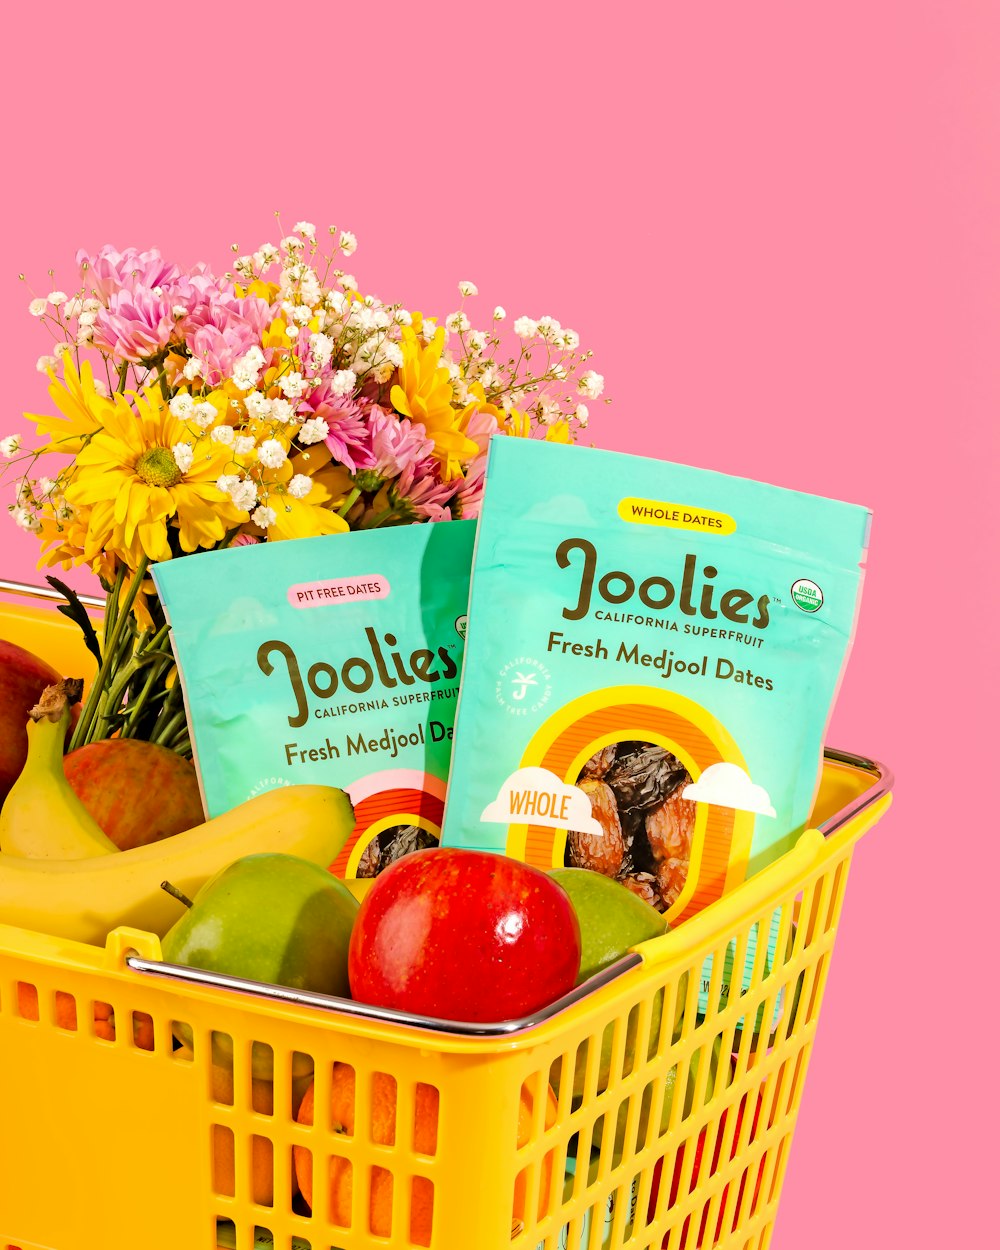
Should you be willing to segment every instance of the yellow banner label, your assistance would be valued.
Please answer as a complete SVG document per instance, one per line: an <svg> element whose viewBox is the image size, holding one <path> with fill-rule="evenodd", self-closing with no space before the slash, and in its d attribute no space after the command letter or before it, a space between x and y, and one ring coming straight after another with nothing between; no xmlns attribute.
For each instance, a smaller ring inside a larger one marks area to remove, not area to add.
<svg viewBox="0 0 1000 1250"><path fill-rule="evenodd" d="M631 497L621 499L617 509L620 517L627 522L660 526L720 535L731 535L737 528L735 519L725 514L690 505Z"/></svg>

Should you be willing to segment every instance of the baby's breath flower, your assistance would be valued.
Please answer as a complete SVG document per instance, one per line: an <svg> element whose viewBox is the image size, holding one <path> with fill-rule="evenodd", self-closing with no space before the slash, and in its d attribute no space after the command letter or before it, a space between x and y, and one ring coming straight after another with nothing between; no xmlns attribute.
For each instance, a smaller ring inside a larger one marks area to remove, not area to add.
<svg viewBox="0 0 1000 1250"><path fill-rule="evenodd" d="M562 346L566 349L572 351L577 349L580 344L580 337L578 333L571 329L564 329L562 333Z"/></svg>
<svg viewBox="0 0 1000 1250"><path fill-rule="evenodd" d="M37 492L40 497L49 498L57 489L58 485L57 481L46 476L43 476L38 479L35 485Z"/></svg>
<svg viewBox="0 0 1000 1250"><path fill-rule="evenodd" d="M330 361L333 352L334 344L333 339L322 333L312 333L309 338L310 354L317 367L322 368Z"/></svg>
<svg viewBox="0 0 1000 1250"><path fill-rule="evenodd" d="M341 231L339 245L341 250L345 256L350 256L356 251L357 245L357 238L352 232L346 231Z"/></svg>
<svg viewBox="0 0 1000 1250"><path fill-rule="evenodd" d="M400 307L394 314L394 318L395 323L401 326L408 326L412 324L412 317L409 311Z"/></svg>
<svg viewBox="0 0 1000 1250"><path fill-rule="evenodd" d="M597 399L604 390L604 377L592 370L588 370L579 378L578 389L579 393L588 399Z"/></svg>
<svg viewBox="0 0 1000 1250"><path fill-rule="evenodd" d="M305 389L305 380L300 372L294 371L282 376L278 381L279 387L285 396L292 399L301 397Z"/></svg>
<svg viewBox="0 0 1000 1250"><path fill-rule="evenodd" d="M102 397L108 398L110 393L109 389L106 383L99 379L93 379L93 387L96 393Z"/></svg>
<svg viewBox="0 0 1000 1250"><path fill-rule="evenodd" d="M445 322L447 328L451 331L457 333L461 333L470 329L471 324L468 317L464 312L458 311L447 316Z"/></svg>
<svg viewBox="0 0 1000 1250"><path fill-rule="evenodd" d="M63 356L70 353L74 350L74 345L67 341L62 341L55 344L53 351L56 356L61 358Z"/></svg>
<svg viewBox="0 0 1000 1250"><path fill-rule="evenodd" d="M172 446L171 451L178 468L182 474L186 473L190 470L193 460L194 453L191 444L186 442L180 442Z"/></svg>
<svg viewBox="0 0 1000 1250"><path fill-rule="evenodd" d="M507 315L505 308L503 306L497 305L494 309L492 314L493 320L498 321L504 320Z"/></svg>
<svg viewBox="0 0 1000 1250"><path fill-rule="evenodd" d="M211 403L205 402L201 402L194 405L191 412L190 419L202 429L206 429L214 423L218 414L216 409Z"/></svg>
<svg viewBox="0 0 1000 1250"><path fill-rule="evenodd" d="M83 327L78 332L76 338L76 345L82 347L88 346L92 343L94 336L94 332L92 327Z"/></svg>
<svg viewBox="0 0 1000 1250"><path fill-rule="evenodd" d="M314 417L303 423L297 435L297 441L303 445L310 445L324 440L329 435L329 427L325 419Z"/></svg>
<svg viewBox="0 0 1000 1250"><path fill-rule="evenodd" d="M64 306L63 312L65 317L68 319L76 318L82 309L82 302L79 297L75 296L68 300Z"/></svg>
<svg viewBox="0 0 1000 1250"><path fill-rule="evenodd" d="M239 435L234 438L233 447L234 452L237 456L242 457L249 456L256 446L256 441L252 436L244 435Z"/></svg>
<svg viewBox="0 0 1000 1250"><path fill-rule="evenodd" d="M240 480L237 475L222 474L216 481L216 486L223 494L231 496L234 490L238 487Z"/></svg>
<svg viewBox="0 0 1000 1250"><path fill-rule="evenodd" d="M233 504L241 510L249 512L257 501L257 486L250 478L238 479L237 484L231 489L230 494Z"/></svg>
<svg viewBox="0 0 1000 1250"><path fill-rule="evenodd" d="M294 498L299 499L303 499L309 494L312 489L313 483L311 478L304 474L295 474L288 483L287 488L288 493Z"/></svg>
<svg viewBox="0 0 1000 1250"><path fill-rule="evenodd" d="M186 420L190 418L194 406L194 402L190 394L186 392L181 392L173 397L169 402L169 408L172 415L178 419L182 420Z"/></svg>
<svg viewBox="0 0 1000 1250"><path fill-rule="evenodd" d="M11 514L16 524L21 528L32 533L38 533L41 529L41 524L36 516L29 508L22 506L11 508Z"/></svg>
<svg viewBox="0 0 1000 1250"><path fill-rule="evenodd" d="M299 305L294 308L292 316L296 324L300 326L304 326L308 324L313 315L312 309L305 305Z"/></svg>
<svg viewBox="0 0 1000 1250"><path fill-rule="evenodd" d="M586 404L578 404L574 411L574 416L581 428L586 428L589 420L589 410Z"/></svg>
<svg viewBox="0 0 1000 1250"><path fill-rule="evenodd" d="M535 337L538 332L538 324L530 318L523 316L516 319L514 325L514 330L516 335L523 340L529 340Z"/></svg>
<svg viewBox="0 0 1000 1250"><path fill-rule="evenodd" d="M214 428L211 432L211 439L215 442L220 444L229 445L233 443L235 437L233 428L227 425L223 424Z"/></svg>
<svg viewBox="0 0 1000 1250"><path fill-rule="evenodd" d="M68 298L68 294L60 290L56 290L49 293L47 299L49 304L55 307L65 304Z"/></svg>
<svg viewBox="0 0 1000 1250"><path fill-rule="evenodd" d="M78 318L78 323L80 327L90 327L94 325L96 321L96 313L87 309L85 304L84 309L80 314Z"/></svg>
<svg viewBox="0 0 1000 1250"><path fill-rule="evenodd" d="M244 397L243 402L247 411L252 417L263 420L267 419L272 413L272 404L277 403L284 403L288 401L272 401L258 391L253 391Z"/></svg>
<svg viewBox="0 0 1000 1250"><path fill-rule="evenodd" d="M19 434L13 434L0 440L0 454L9 459L13 458L20 449L23 437Z"/></svg>
<svg viewBox="0 0 1000 1250"><path fill-rule="evenodd" d="M263 243L255 255L255 260L258 255L261 260L261 267L265 268L271 265L277 261L279 257L279 250L272 243Z"/></svg>
<svg viewBox="0 0 1000 1250"><path fill-rule="evenodd" d="M298 252L302 250L304 246L303 240L293 235L289 235L281 239L279 245L282 250L289 254Z"/></svg>
<svg viewBox="0 0 1000 1250"><path fill-rule="evenodd" d="M478 295L478 288L473 282L466 280L459 282L458 287L460 294L464 297L472 297Z"/></svg>
<svg viewBox="0 0 1000 1250"><path fill-rule="evenodd" d="M256 525L263 529L266 529L273 525L276 519L276 513L274 509L265 505L259 505L253 512L251 518Z"/></svg>
<svg viewBox="0 0 1000 1250"><path fill-rule="evenodd" d="M47 301L42 298L36 298L31 300L28 306L29 314L35 317L40 317L44 316L47 310Z"/></svg>
<svg viewBox="0 0 1000 1250"><path fill-rule="evenodd" d="M266 468L277 469L284 463L287 457L284 447L275 439L266 439L258 446L258 459Z"/></svg>
<svg viewBox="0 0 1000 1250"><path fill-rule="evenodd" d="M58 358L54 355L41 355L36 362L36 368L38 372L46 373L55 368L58 363Z"/></svg>
<svg viewBox="0 0 1000 1250"><path fill-rule="evenodd" d="M294 232L302 235L309 240L315 240L316 229L315 225L307 221L298 221L293 228Z"/></svg>
<svg viewBox="0 0 1000 1250"><path fill-rule="evenodd" d="M273 421L283 424L296 420L295 407L286 399L279 398L270 401L270 416Z"/></svg>
<svg viewBox="0 0 1000 1250"><path fill-rule="evenodd" d="M467 344L471 352L476 354L480 354L485 350L487 343L487 337L485 333L481 331L473 331L468 335Z"/></svg>
<svg viewBox="0 0 1000 1250"><path fill-rule="evenodd" d="M201 376L206 367L202 361L196 356L192 356L185 365L182 371L184 378L191 381Z"/></svg>
<svg viewBox="0 0 1000 1250"><path fill-rule="evenodd" d="M340 285L344 290L357 292L358 288L357 282L354 276L349 274L342 274L338 280Z"/></svg>
<svg viewBox="0 0 1000 1250"><path fill-rule="evenodd" d="M357 376L353 370L336 370L330 382L330 388L333 394L340 396L349 395L353 393L357 384Z"/></svg>
<svg viewBox="0 0 1000 1250"><path fill-rule="evenodd" d="M558 321L548 316L544 316L538 320L538 332L544 341L555 341L561 334L561 327Z"/></svg>

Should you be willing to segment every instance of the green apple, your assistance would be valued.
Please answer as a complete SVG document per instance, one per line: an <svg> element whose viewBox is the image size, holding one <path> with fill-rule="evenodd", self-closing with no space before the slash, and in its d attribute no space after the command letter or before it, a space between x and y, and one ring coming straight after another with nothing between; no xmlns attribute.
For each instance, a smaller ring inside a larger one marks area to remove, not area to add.
<svg viewBox="0 0 1000 1250"><path fill-rule="evenodd" d="M584 868L558 868L550 871L550 875L568 892L580 925L582 950L580 983L619 959L633 946L666 932L667 926L663 916L618 881ZM605 1090L609 1082L613 1044L613 1026L608 1025L603 1034L596 1092ZM631 1010L626 1026L624 1073L632 1070L636 1048L639 1011L638 1005ZM648 1055L655 1054L659 1039L664 995L662 989L654 997L650 1013ZM583 1095L586 1064L585 1050L578 1052L574 1080L574 1104L578 1105ZM678 991L675 1011L673 1037L679 1036L685 999L686 979L682 978ZM559 1064L553 1069L554 1087L558 1089Z"/></svg>
<svg viewBox="0 0 1000 1250"><path fill-rule="evenodd" d="M271 984L340 996L348 996L347 956L351 932L359 904L349 890L326 869L299 857L278 853L260 853L240 858L210 878L197 893L190 907L161 940L164 961ZM254 1047L253 1066L255 1077L271 1076L271 1050L264 1045ZM232 1044L228 1035L214 1033L213 1046L222 1060ZM188 1045L191 1040L188 1026L179 1026L179 1040Z"/></svg>

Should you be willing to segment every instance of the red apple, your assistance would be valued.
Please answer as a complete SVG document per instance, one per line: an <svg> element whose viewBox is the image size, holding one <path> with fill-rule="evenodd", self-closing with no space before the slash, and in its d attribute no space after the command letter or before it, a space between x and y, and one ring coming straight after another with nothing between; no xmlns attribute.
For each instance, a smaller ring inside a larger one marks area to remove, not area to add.
<svg viewBox="0 0 1000 1250"><path fill-rule="evenodd" d="M696 1141L690 1184L691 1191L696 1188L703 1163L706 1130L702 1129ZM677 1202L684 1157L684 1145L676 1153L668 1203L668 1209ZM654 1165L647 1219L651 1221L655 1213L663 1161L661 1157ZM714 1149L710 1175L714 1176L719 1169L726 1115L722 1112ZM747 1098L744 1094L737 1109L735 1126L729 1159L735 1159ZM758 1094L748 1145L757 1138L763 1096ZM729 1211L730 1219L743 1201L748 1170L741 1174L736 1203ZM758 1166L752 1209L757 1207L764 1163L762 1158ZM719 1208L715 1238L718 1243L722 1234L722 1210L729 1188L728 1183L723 1190L723 1201ZM684 1223L677 1250L686 1250L691 1221L689 1217ZM704 1246L708 1212L704 1210L696 1244L698 1248ZM748 1212L743 1212L743 1218L747 1218ZM666 1238L662 1246L668 1245Z"/></svg>
<svg viewBox="0 0 1000 1250"><path fill-rule="evenodd" d="M474 1022L496 1022L525 1016L551 1003L573 988L581 962L580 928L568 894L546 873L503 855L452 848L434 848L407 854L378 877L362 904L352 932L348 969L352 995L359 1001L436 1018Z"/></svg>
<svg viewBox="0 0 1000 1250"><path fill-rule="evenodd" d="M197 776L193 764L165 747L141 740L113 738L89 744L66 755L63 762L67 780L94 820L121 851L163 839L202 823L204 816Z"/></svg>
<svg viewBox="0 0 1000 1250"><path fill-rule="evenodd" d="M0 639L0 805L23 768L27 753L27 737L26 726L29 711L38 701L44 689L60 681L60 676L48 663L16 644Z"/></svg>

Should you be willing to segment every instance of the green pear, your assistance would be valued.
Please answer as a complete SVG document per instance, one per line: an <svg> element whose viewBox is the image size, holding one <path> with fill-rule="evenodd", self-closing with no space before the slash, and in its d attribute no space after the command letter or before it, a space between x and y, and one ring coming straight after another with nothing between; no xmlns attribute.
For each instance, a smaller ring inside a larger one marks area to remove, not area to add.
<svg viewBox="0 0 1000 1250"><path fill-rule="evenodd" d="M299 857L278 853L260 853L240 858L210 878L197 893L191 905L161 940L164 961L276 985L340 996L349 995L347 963L349 941L359 903L343 883L324 868ZM272 1067L270 1047L255 1045L252 1059L255 1077L271 1077ZM231 1052L232 1043L226 1034L214 1033L213 1049ZM190 1044L190 1030L180 1025L179 1041Z"/></svg>
<svg viewBox="0 0 1000 1250"><path fill-rule="evenodd" d="M579 983L620 958L634 945L667 932L664 916L617 881L584 868L558 868L550 871L550 875L568 892L580 925L582 953ZM613 1026L609 1025L603 1033L597 1083L597 1093L606 1089L609 1082L613 1044ZM631 1010L626 1026L624 1073L631 1071L636 1051L639 1009L638 1005ZM663 990L654 996L649 1025L648 1056L653 1056L658 1046L663 1005ZM574 1106L583 1098L586 1064L586 1051L581 1047L574 1072ZM683 978L678 988L674 1020L673 1038L680 1036L687 979ZM558 1093L559 1063L553 1069L554 1086Z"/></svg>

